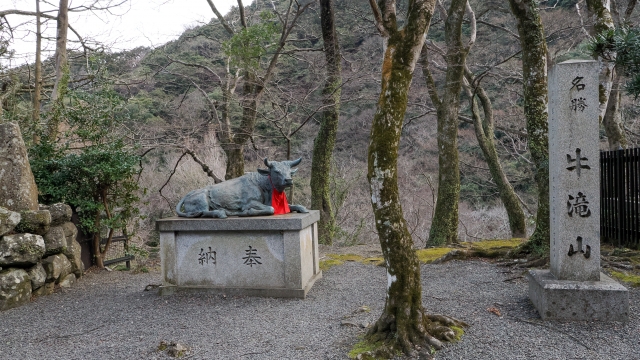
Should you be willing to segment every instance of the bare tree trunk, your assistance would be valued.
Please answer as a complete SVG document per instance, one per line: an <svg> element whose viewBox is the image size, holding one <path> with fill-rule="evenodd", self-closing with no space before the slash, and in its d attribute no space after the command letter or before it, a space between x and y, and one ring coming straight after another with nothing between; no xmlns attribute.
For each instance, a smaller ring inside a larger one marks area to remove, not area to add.
<svg viewBox="0 0 640 360"><path fill-rule="evenodd" d="M373 121L368 152L368 178L376 227L387 267L388 282L386 303L382 315L370 330L367 339L372 342L385 341L383 348L388 352L376 356L390 356L399 350L409 354L416 354L416 346L432 345L440 347L441 343L430 334L433 328L422 305L420 274L420 265L413 248L413 242L402 213L397 180L397 164L398 148L407 102L407 97L415 66L420 53L435 5L435 0L414 0L409 2L405 28L397 27L394 1L370 1L377 26L386 42L382 71L381 89ZM452 333L449 329L437 335L443 338L450 337Z"/></svg>
<svg viewBox="0 0 640 360"><path fill-rule="evenodd" d="M269 81L275 70L280 55L286 44L286 40L295 26L300 16L312 3L311 1L303 5L297 2L290 0L288 9L284 17L280 16L283 28L276 47L272 53L268 67L263 75L259 76L246 68L244 76L243 94L244 98L241 102L243 113L240 126L230 138L233 141L223 148L227 157L227 166L225 179L230 179L244 175L244 146L251 138L255 128L257 112L257 107L266 85ZM233 36L234 32L222 15L217 10L214 4L211 0L207 0L214 13L228 33ZM247 25L242 0L237 0L240 11L240 19L243 27L247 29ZM296 10L292 11L295 2Z"/></svg>
<svg viewBox="0 0 640 360"><path fill-rule="evenodd" d="M40 5L40 1L36 0L36 44L35 65L33 102L32 119L34 129L38 129L40 120L41 97L42 89L42 72L41 49L41 43L42 37L41 28ZM39 142L38 131L34 131L34 140L35 143Z"/></svg>
<svg viewBox="0 0 640 360"><path fill-rule="evenodd" d="M475 87L475 94L469 86L468 93L471 100L471 106L476 136L480 147L485 157L491 174L495 182L502 201L507 212L512 237L517 238L521 238L526 237L526 229L525 216L514 190L507 178L499 161L494 140L494 121L491 101L483 88L479 85ZM484 111L484 119L482 119L475 96L479 99ZM471 72L467 70L466 75L470 85L474 82Z"/></svg>
<svg viewBox="0 0 640 360"><path fill-rule="evenodd" d="M610 30L615 30L615 24L610 9L610 0L586 0L588 17L593 21L593 26L589 27L591 36ZM607 103L608 103L613 84L615 61L616 60L609 60L599 56L595 56L596 60L598 60L600 65L599 84L599 101L600 115L599 120L603 124L608 108ZM607 126L605 123L605 130L608 137L616 139L624 136L624 132L620 133L615 126ZM608 118L613 119L616 115L611 113ZM611 58L615 59L615 54L611 54Z"/></svg>
<svg viewBox="0 0 640 360"><path fill-rule="evenodd" d="M54 141L59 133L59 127L62 122L60 111L67 89L69 77L69 71L67 51L67 36L69 23L68 18L68 0L60 0L57 19L57 29L55 57L56 63L55 69L56 77L51 98L51 103L53 106L47 125L47 132L49 140Z"/></svg>
<svg viewBox="0 0 640 360"><path fill-rule="evenodd" d="M67 40L68 27L69 23L68 18L68 0L60 0L57 21L56 49L55 56L56 64L55 68L56 76L51 100L54 102L60 97L61 84L65 70L68 71Z"/></svg>
<svg viewBox="0 0 640 360"><path fill-rule="evenodd" d="M610 150L616 150L626 148L627 143L621 117L621 111L622 81L622 75L617 71L614 77L611 91L609 97L603 123L607 136Z"/></svg>
<svg viewBox="0 0 640 360"><path fill-rule="evenodd" d="M460 176L457 143L458 117L460 105L460 95L464 73L464 66L469 48L462 43L462 24L467 5L467 0L452 0L445 22L445 40L447 48L445 59L447 66L445 78L444 92L441 99L437 97L437 89L430 74L427 75L429 91L437 112L438 124L437 137L439 161L438 196L427 245L437 245L457 243L459 192L460 194ZM423 68L428 64L424 61Z"/></svg>
<svg viewBox="0 0 640 360"><path fill-rule="evenodd" d="M314 142L311 179L311 208L320 210L320 220L318 226L319 238L321 243L332 244L335 228L335 220L329 194L329 187L332 157L338 128L341 88L341 58L339 44L335 27L335 19L333 5L333 0L320 0L321 12L321 23L326 63L327 77L323 91L323 104L328 105L323 112L318 134Z"/></svg>
<svg viewBox="0 0 640 360"><path fill-rule="evenodd" d="M538 253L548 252L550 238L549 225L550 221L549 212L548 123L547 48L542 24L539 13L537 1L533 0L509 0L512 11L516 19L522 51L522 56L524 88L524 111L527 124L527 131L530 151L535 167L535 178L538 189L538 206L536 228L529 241L530 247Z"/></svg>

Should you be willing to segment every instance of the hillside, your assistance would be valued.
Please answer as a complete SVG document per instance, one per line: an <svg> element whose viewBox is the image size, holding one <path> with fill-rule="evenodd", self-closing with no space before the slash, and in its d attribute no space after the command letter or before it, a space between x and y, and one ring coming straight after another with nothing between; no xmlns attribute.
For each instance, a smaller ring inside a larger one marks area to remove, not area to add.
<svg viewBox="0 0 640 360"><path fill-rule="evenodd" d="M143 195L142 213L149 216L139 222L139 234L146 238L152 230L152 220L172 213L173 205L188 191L212 182L191 159L186 158L176 167L182 145L193 149L214 171L218 177L224 177L225 159L220 147L220 128L215 120L224 103L224 87L237 73L223 50L229 36L214 16L210 23L186 30L179 39L154 49L141 48L119 53L105 53L84 61L80 58L73 62L72 73L93 73L99 68L113 88L126 100L129 138L143 150L154 149L144 156L140 184L149 190ZM382 42L374 26L368 0L337 0L335 4L343 62L343 84L340 123L335 152L332 190L341 229L338 244L378 241L373 226L366 170L368 138L379 90ZM316 132L321 89L324 79L324 59L317 6L311 6L301 17L290 37L258 108L258 122L250 144L245 148L246 172L261 166L263 158L278 159L303 157L295 182L294 201L308 206L311 153ZM482 83L493 103L497 129L495 133L500 158L507 175L531 215L536 210L533 168L528 151L522 105L522 86L520 48L514 20L505 1L471 1L478 20L477 43L473 46L467 63L473 73L482 74ZM432 216L438 174L435 112L428 95L422 72L418 67L413 80L399 155L399 182L405 216L417 246L425 244ZM458 132L462 180L459 236L461 240L509 236L508 222L471 125L461 120ZM549 1L542 13L552 63L575 57L586 57L580 45L585 41L580 18L573 7L574 0ZM228 110L232 126L237 126L242 112L243 80L238 78ZM434 48L443 48L444 27L437 13L427 37ZM260 13L268 6L257 1L245 9L253 25L261 24ZM443 83L443 59L434 52L430 62L438 85ZM634 119L638 110L630 100L625 100L625 116ZM469 98L462 94L462 115L469 117ZM238 8L226 15L229 23L237 27ZM268 47L257 69L263 71L270 54ZM639 123L628 121L629 128L638 132ZM159 191L174 170L174 174L160 195ZM277 3L280 8L287 2L282 0ZM464 24L467 35L470 25Z"/></svg>

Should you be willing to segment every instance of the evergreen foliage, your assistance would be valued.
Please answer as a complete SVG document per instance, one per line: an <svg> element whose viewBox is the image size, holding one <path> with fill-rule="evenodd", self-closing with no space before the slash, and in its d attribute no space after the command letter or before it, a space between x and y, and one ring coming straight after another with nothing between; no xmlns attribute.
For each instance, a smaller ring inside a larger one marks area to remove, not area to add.
<svg viewBox="0 0 640 360"><path fill-rule="evenodd" d="M79 215L82 229L89 233L99 233L103 228L118 229L124 228L127 220L138 214L135 204L139 200L136 194L138 186L135 180L140 159L119 134L117 130L127 118L124 103L116 93L108 89L103 89L93 93L79 90L70 92L64 107L58 110L60 116L65 119L69 128L64 135L65 143L43 137L43 141L31 147L29 155L32 169L40 194L40 203L64 202L73 206ZM102 212L111 212L111 219L102 219Z"/></svg>
<svg viewBox="0 0 640 360"><path fill-rule="evenodd" d="M612 29L601 32L591 39L588 44L588 50L594 55L603 57L605 60L615 61L617 67L623 70L624 73L629 79L625 85L625 88L628 93L636 98L640 95L640 29L625 25L614 30Z"/></svg>

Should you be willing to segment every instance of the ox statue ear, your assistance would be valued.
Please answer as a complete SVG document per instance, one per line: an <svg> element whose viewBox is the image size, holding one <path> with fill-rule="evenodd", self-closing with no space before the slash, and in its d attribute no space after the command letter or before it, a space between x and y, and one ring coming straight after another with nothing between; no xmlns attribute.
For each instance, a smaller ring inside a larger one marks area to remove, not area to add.
<svg viewBox="0 0 640 360"><path fill-rule="evenodd" d="M258 170L257 168L259 174L263 175L267 176L265 175L270 175L270 171L268 170L266 170L258 168Z"/></svg>
<svg viewBox="0 0 640 360"><path fill-rule="evenodd" d="M290 166L290 167L294 167L300 164L302 159L303 158L299 158L296 160L290 161L288 162Z"/></svg>
<svg viewBox="0 0 640 360"><path fill-rule="evenodd" d="M298 170L299 169L292 169L290 173L291 173L292 177Z"/></svg>
<svg viewBox="0 0 640 360"><path fill-rule="evenodd" d="M267 167L271 168L272 166L266 157L265 159L264 157L264 163Z"/></svg>

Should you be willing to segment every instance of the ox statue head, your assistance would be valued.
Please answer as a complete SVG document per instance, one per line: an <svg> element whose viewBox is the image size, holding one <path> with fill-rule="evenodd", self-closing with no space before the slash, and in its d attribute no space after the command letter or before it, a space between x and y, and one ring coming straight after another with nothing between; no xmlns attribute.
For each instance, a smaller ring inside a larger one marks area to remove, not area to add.
<svg viewBox="0 0 640 360"><path fill-rule="evenodd" d="M299 165L302 159L300 158L296 160L279 162L277 161L269 161L266 157L264 160L265 165L269 168L268 170L258 169L258 172L263 175L270 176L271 182L273 186L277 191L282 192L284 189L293 185L292 177L297 171L297 169L292 169L292 167Z"/></svg>

